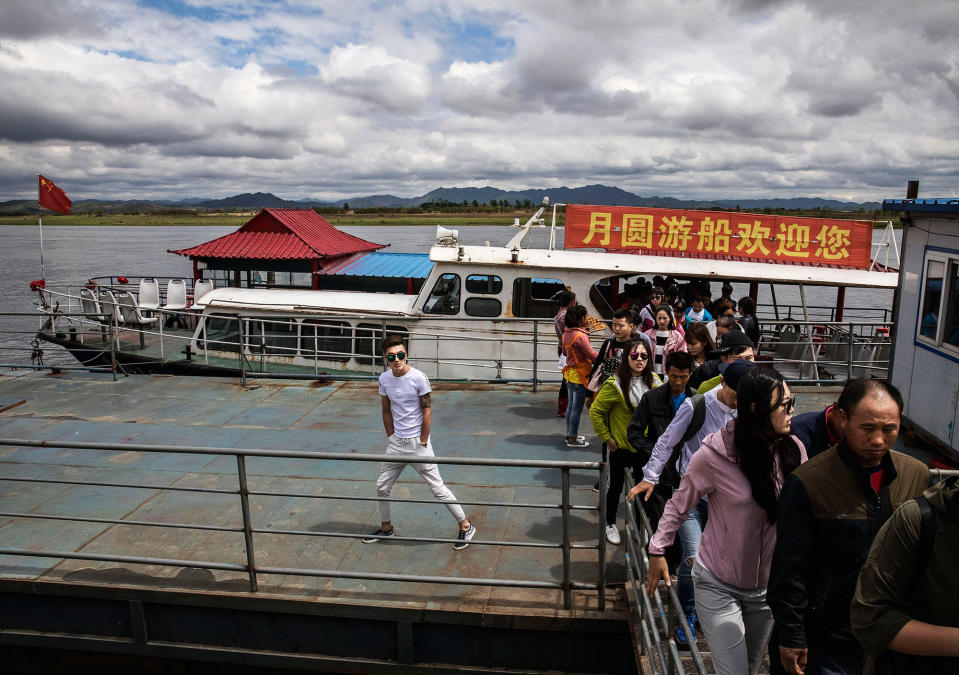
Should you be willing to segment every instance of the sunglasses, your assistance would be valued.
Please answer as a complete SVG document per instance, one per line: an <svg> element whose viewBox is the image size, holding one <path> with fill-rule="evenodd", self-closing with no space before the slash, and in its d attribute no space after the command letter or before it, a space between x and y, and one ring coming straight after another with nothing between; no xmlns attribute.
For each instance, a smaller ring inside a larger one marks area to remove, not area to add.
<svg viewBox="0 0 959 675"><path fill-rule="evenodd" d="M785 408L787 413L793 412L795 408L796 395L792 395L784 399L776 406L776 408L783 407Z"/></svg>
<svg viewBox="0 0 959 675"><path fill-rule="evenodd" d="M629 354L629 359L639 361L644 361L648 359L648 355L646 353L634 352Z"/></svg>
<svg viewBox="0 0 959 675"><path fill-rule="evenodd" d="M388 362L392 363L397 360L401 361L405 359L407 355L402 350L398 352L389 354L385 357Z"/></svg>

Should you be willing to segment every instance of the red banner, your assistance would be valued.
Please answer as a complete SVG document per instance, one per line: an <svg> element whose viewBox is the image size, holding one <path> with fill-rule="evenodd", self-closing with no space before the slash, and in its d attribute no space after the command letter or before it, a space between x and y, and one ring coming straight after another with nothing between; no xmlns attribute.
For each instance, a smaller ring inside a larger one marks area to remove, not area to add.
<svg viewBox="0 0 959 675"><path fill-rule="evenodd" d="M63 190L58 187L51 181L39 174L39 193L38 198L40 206L55 211L65 214L69 213L72 203Z"/></svg>
<svg viewBox="0 0 959 675"><path fill-rule="evenodd" d="M809 262L864 269L869 269L872 240L872 222L863 221L727 212L662 209L658 208L570 205L566 207L565 249L593 248L651 253L687 253L698 256L726 259L741 258L763 261L802 263Z"/></svg>

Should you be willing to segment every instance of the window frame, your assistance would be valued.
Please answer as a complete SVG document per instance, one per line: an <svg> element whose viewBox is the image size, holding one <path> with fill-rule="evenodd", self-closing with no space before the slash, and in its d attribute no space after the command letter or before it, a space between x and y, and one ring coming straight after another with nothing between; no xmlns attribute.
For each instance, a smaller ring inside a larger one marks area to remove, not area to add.
<svg viewBox="0 0 959 675"><path fill-rule="evenodd" d="M463 304L464 310L467 316L485 318L501 318L503 305L499 298L481 295L468 297ZM475 313L470 311L470 305L475 302L488 303L496 303L496 312L491 314L487 313Z"/></svg>
<svg viewBox="0 0 959 675"><path fill-rule="evenodd" d="M950 309L949 302L952 288L959 282L959 252L942 249L927 248L924 254L917 308L917 314L914 326L914 339L916 343L954 360L959 356L959 345L953 345L945 341L945 332L950 318L948 314ZM944 268L938 308L938 318L935 336L929 337L922 334L922 321L928 287L930 261L943 264ZM954 311L959 316L959 303Z"/></svg>

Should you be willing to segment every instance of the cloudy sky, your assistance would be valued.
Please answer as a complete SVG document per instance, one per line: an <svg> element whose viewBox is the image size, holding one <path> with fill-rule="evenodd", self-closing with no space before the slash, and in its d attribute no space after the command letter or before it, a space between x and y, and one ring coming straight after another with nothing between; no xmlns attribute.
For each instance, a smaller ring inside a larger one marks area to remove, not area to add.
<svg viewBox="0 0 959 675"><path fill-rule="evenodd" d="M419 195L435 187L492 185L508 189L603 183L646 195L704 198L755 196L825 196L860 201L903 196L907 179L920 179L920 196L959 196L959 4L943 0L844 0L789 2L750 0L329 0L225 0L3 0L0 6L0 199L35 198L37 172L55 180L73 199L221 197L249 191L272 192L282 197L335 199L372 194Z"/></svg>

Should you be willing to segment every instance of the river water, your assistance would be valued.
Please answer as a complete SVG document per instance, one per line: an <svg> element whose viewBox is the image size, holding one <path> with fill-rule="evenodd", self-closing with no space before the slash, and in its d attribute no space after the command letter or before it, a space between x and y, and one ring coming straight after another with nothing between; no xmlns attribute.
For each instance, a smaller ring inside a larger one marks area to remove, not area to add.
<svg viewBox="0 0 959 675"><path fill-rule="evenodd" d="M78 284L93 276L119 275L132 276L180 276L188 279L192 277L192 264L188 258L166 252L202 243L235 230L231 227L199 226L144 226L138 227L48 226L43 229L43 261L48 285ZM35 312L36 295L29 288L29 281L41 277L40 228L29 226L0 226L0 266L6 281L0 285L0 312ZM427 252L434 239L434 226L363 226L340 228L349 233L376 243L390 244L390 252ZM30 339L40 322L36 316L0 316L0 363L30 363ZM504 245L517 230L507 226L471 226L459 228L460 242L466 245L481 245L488 241L494 245ZM846 295L846 307L891 307L893 292L851 288ZM835 289L810 287L805 296L810 306L834 306L836 298ZM787 286L776 286L778 304L795 306L792 313L797 319L801 315L798 289ZM549 233L547 229L533 229L525 242L525 248L548 248ZM54 345L44 344L44 362L72 364L73 360ZM771 302L768 286L760 286L759 305ZM734 299L747 294L748 284L734 284ZM718 296L719 284L713 284L714 295ZM882 234L875 232L873 240L878 241ZM847 318L855 318L855 314L847 311Z"/></svg>

